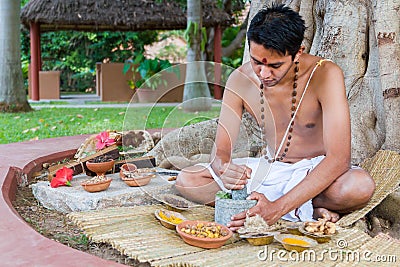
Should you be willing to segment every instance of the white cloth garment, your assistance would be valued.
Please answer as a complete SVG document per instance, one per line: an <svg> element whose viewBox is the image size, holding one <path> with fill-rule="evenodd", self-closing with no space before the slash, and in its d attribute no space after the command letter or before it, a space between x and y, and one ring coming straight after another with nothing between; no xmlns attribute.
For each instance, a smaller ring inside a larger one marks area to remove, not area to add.
<svg viewBox="0 0 400 267"><path fill-rule="evenodd" d="M304 179L308 173L318 165L325 156L320 156L310 159L304 159L296 163L292 164L276 161L270 165L263 157L259 158L243 158L233 159L233 164L245 165L252 169L251 179L248 180L247 189L249 194L254 191L264 194L269 201L274 201L281 197L287 193ZM282 219L293 221L308 221L313 220L313 210L312 201L309 200L297 209L290 212L283 216ZM220 178L214 172L209 164L198 164L207 168L216 182L224 192L231 192L225 188Z"/></svg>

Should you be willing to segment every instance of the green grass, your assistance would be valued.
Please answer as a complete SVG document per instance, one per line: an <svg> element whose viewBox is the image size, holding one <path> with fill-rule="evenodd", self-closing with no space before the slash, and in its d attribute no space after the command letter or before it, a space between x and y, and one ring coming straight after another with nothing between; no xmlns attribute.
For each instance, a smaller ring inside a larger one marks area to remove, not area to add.
<svg viewBox="0 0 400 267"><path fill-rule="evenodd" d="M38 102L30 103L30 105L34 107L34 106L43 105L69 105L69 102L65 101L40 101Z"/></svg>
<svg viewBox="0 0 400 267"><path fill-rule="evenodd" d="M53 108L44 108L27 113L1 113L0 118L2 129L0 132L0 144L4 144L32 140L84 134L93 134L108 130L118 130L167 128L175 128L212 118L218 117L220 108L215 106L211 111L195 113L185 113L180 109L173 107L136 108L97 108Z"/></svg>

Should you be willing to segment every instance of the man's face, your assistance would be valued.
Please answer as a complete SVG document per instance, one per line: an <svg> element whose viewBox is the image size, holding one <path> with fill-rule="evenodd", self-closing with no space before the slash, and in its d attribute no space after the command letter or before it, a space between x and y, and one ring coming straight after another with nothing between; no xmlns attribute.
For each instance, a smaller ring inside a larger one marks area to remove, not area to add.
<svg viewBox="0 0 400 267"><path fill-rule="evenodd" d="M288 55L283 56L279 54L279 53L272 49L266 49L261 45L257 44L253 42L250 42L250 51L251 65L255 73L260 80L264 87L272 87L276 85L283 80L293 64L292 56Z"/></svg>

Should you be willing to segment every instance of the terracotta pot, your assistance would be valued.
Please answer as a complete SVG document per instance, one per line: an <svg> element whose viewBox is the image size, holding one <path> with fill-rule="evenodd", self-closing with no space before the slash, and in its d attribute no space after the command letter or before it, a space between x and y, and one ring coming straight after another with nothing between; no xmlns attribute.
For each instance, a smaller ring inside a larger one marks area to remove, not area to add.
<svg viewBox="0 0 400 267"><path fill-rule="evenodd" d="M88 161L86 162L86 166L90 171L95 172L97 176L101 176L105 174L108 170L112 169L115 163L115 162L112 158L111 160L104 162L92 162Z"/></svg>
<svg viewBox="0 0 400 267"><path fill-rule="evenodd" d="M81 186L88 192L98 192L106 190L109 187L112 180L113 179L108 179L103 181L102 181L98 183L81 183Z"/></svg>
<svg viewBox="0 0 400 267"><path fill-rule="evenodd" d="M226 243L227 240L231 238L233 234L231 230L225 226L217 223L213 223L217 226L220 226L222 231L223 231L228 235L217 238L201 237L194 236L186 233L182 231L182 228L186 228L201 223L204 225L210 224L212 222L202 221L185 221L176 226L176 229L178 233L185 242L193 246L195 246L203 248L218 248L222 246Z"/></svg>
<svg viewBox="0 0 400 267"><path fill-rule="evenodd" d="M122 173L125 171L128 171L133 172L137 170L137 166L135 164L131 163L127 163L123 164L120 168L120 172L119 174L121 179L125 177L126 176Z"/></svg>

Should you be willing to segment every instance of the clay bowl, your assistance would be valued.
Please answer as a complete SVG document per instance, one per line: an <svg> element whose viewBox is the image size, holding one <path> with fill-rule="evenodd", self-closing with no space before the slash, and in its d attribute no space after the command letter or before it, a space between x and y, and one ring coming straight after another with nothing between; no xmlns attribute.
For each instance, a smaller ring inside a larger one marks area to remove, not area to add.
<svg viewBox="0 0 400 267"><path fill-rule="evenodd" d="M147 185L155 175L151 173L142 173L138 172L138 167L134 164L128 163L121 165L121 169L119 175L122 180L129 186L136 187Z"/></svg>
<svg viewBox="0 0 400 267"><path fill-rule="evenodd" d="M274 240L274 236L280 233L278 232L266 232L268 233L256 234L252 234L240 235L240 238L246 239L251 245L258 246L271 244Z"/></svg>
<svg viewBox="0 0 400 267"><path fill-rule="evenodd" d="M111 160L103 162L93 162L87 161L86 163L86 167L91 171L97 174L97 176L101 176L105 174L108 170L112 169L115 163L115 162L112 158Z"/></svg>
<svg viewBox="0 0 400 267"><path fill-rule="evenodd" d="M183 221L185 221L187 220L183 215L178 212L171 211L162 209L159 209L154 212L155 216L160 222L163 226L169 229L175 230L177 225ZM178 218L182 220L181 222L177 223L175 223L171 221L161 217L160 212L161 212L168 218Z"/></svg>
<svg viewBox="0 0 400 267"><path fill-rule="evenodd" d="M135 187L145 186L145 185L149 184L149 183L154 176L155 175L140 175L134 178L121 178L128 186Z"/></svg>
<svg viewBox="0 0 400 267"><path fill-rule="evenodd" d="M311 238L303 236L288 234L277 234L279 235L275 235L275 240L282 244L285 249L289 251L296 250L294 251L301 252L308 249L309 249L318 245L317 241Z"/></svg>
<svg viewBox="0 0 400 267"><path fill-rule="evenodd" d="M176 229L178 233L185 242L193 246L209 249L214 248L218 248L224 245L227 240L231 238L233 234L231 230L225 226L214 222L200 221L195 221L189 220L181 223L176 226ZM208 225L212 224L216 226L216 227L220 227L221 230L225 235L221 237L217 238L203 237L199 237L183 232L182 229L188 229L188 227L195 226L200 223L204 225Z"/></svg>
<svg viewBox="0 0 400 267"><path fill-rule="evenodd" d="M91 193L94 192L98 192L103 191L109 188L112 179L108 178L107 180L104 180L97 183L83 182L82 181L81 185L86 191Z"/></svg>
<svg viewBox="0 0 400 267"><path fill-rule="evenodd" d="M319 243L322 243L329 242L334 234L332 235L319 235L312 233L309 232L305 230L305 226L303 223L302 225L298 227L299 232L305 236L306 236L315 240ZM337 230L335 233L336 234Z"/></svg>

